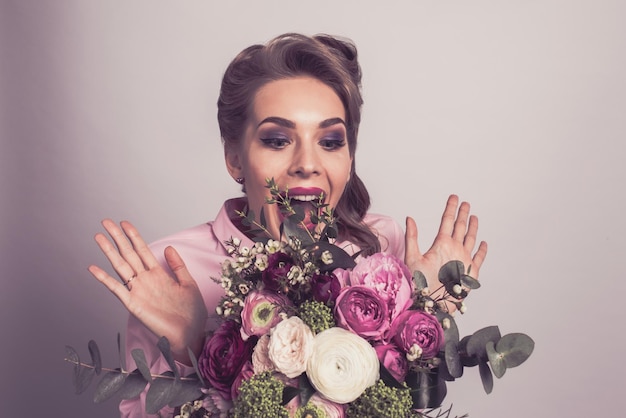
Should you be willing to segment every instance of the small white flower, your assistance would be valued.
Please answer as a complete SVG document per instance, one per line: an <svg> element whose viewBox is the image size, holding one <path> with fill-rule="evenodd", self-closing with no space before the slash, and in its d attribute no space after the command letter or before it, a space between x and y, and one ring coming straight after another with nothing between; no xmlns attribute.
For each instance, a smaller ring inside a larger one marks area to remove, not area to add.
<svg viewBox="0 0 626 418"><path fill-rule="evenodd" d="M239 284L238 288L240 292L244 295L246 295L249 291L249 287L247 284L243 283L241 284Z"/></svg>
<svg viewBox="0 0 626 418"><path fill-rule="evenodd" d="M234 246L239 246L241 244L241 240L239 238L235 237L233 239L232 237L232 242Z"/></svg>
<svg viewBox="0 0 626 418"><path fill-rule="evenodd" d="M421 295L425 297L429 295L430 293L429 289L430 288L426 287L421 290Z"/></svg>
<svg viewBox="0 0 626 418"><path fill-rule="evenodd" d="M445 331L445 329L449 329L451 325L451 322L449 318L444 318L442 321L442 327Z"/></svg>
<svg viewBox="0 0 626 418"><path fill-rule="evenodd" d="M460 313L463 314L467 311L467 307L464 302L461 302L459 308L458 308Z"/></svg>
<svg viewBox="0 0 626 418"><path fill-rule="evenodd" d="M223 310L219 305L218 307L217 305L216 310L217 315L221 316L223 314Z"/></svg>
<svg viewBox="0 0 626 418"><path fill-rule="evenodd" d="M268 254L273 254L279 250L280 248L280 241L278 241L270 239L265 246L265 248Z"/></svg>
<svg viewBox="0 0 626 418"><path fill-rule="evenodd" d="M293 265L290 269L287 275L287 277L291 284L294 285L298 283L300 283L304 280L304 276L302 271L300 267Z"/></svg>
<svg viewBox="0 0 626 418"><path fill-rule="evenodd" d="M425 302L425 306L428 308L433 308L434 304L434 301L432 300L428 300Z"/></svg>
<svg viewBox="0 0 626 418"><path fill-rule="evenodd" d="M333 263L333 257L330 251L326 250L322 252L321 256L321 260L325 265L329 265Z"/></svg>
<svg viewBox="0 0 626 418"><path fill-rule="evenodd" d="M406 356L408 361L414 361L421 357L423 351L421 347L417 344L413 344L410 349Z"/></svg>
<svg viewBox="0 0 626 418"><path fill-rule="evenodd" d="M260 271L264 271L268 266L268 256L267 256L263 254L257 257L254 264L256 268Z"/></svg>

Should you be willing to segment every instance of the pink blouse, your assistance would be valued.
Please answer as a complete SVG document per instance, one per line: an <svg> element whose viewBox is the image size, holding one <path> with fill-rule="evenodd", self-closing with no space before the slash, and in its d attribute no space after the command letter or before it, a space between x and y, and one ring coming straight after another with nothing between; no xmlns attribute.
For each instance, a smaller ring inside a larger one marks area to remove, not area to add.
<svg viewBox="0 0 626 418"><path fill-rule="evenodd" d="M251 247L254 243L239 231L228 216L236 209L242 210L244 202L243 197L226 201L214 221L199 225L182 231L154 242L149 246L161 265L168 269L163 253L167 246L173 246L182 257L191 275L197 282L210 315L206 325L206 331L215 330L219 324L217 316L211 315L223 294L223 289L211 278L219 278L221 273L221 264L229 256L224 242L232 237L240 238L243 246ZM137 368L130 354L132 349L141 348L144 352L149 366L153 374L159 374L170 369L157 347L158 337L141 324L134 316L130 315L126 332L126 363L128 371ZM367 214L364 221L378 236L381 243L382 251L404 258L404 233L399 224L389 217L375 214ZM140 396L120 403L121 417L130 417L135 418L148 416L145 412L145 404L146 388ZM359 250L357 246L348 242L335 243L352 255ZM193 367L179 364L181 376L193 373ZM173 415L173 409L164 408L161 412L162 416Z"/></svg>

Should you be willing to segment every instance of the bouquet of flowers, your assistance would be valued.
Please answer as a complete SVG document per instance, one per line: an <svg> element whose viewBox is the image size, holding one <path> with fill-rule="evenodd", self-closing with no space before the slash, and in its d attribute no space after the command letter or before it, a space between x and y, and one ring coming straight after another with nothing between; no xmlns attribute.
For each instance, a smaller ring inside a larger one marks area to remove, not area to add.
<svg viewBox="0 0 626 418"><path fill-rule="evenodd" d="M159 340L159 346L172 371L158 376L151 375L140 349L132 353L139 369L129 372L123 368L107 371L96 389L96 402L118 393L125 397L137 396L150 381L145 410L154 413L167 405L177 407L177 417L423 417L450 417L451 410L440 407L446 395L446 383L462 376L464 367L478 366L485 392L492 392L493 376L502 377L506 370L524 362L533 353L534 341L525 334L515 333L502 336L497 326L488 327L462 338L448 308L452 303L462 313L466 310L463 301L469 290L480 286L460 261L449 261L439 272L440 289L429 289L422 272L411 273L403 261L390 254L377 253L367 257L349 254L333 243L338 234L332 210L319 197L309 218L316 228L304 228L305 215L299 206L291 205L288 193L281 193L272 181L268 180L272 203L278 204L286 217L281 227L281 240L266 239L262 213L258 224L252 213L239 213L245 223L258 233L259 238L250 249L234 236L227 243L231 257L223 262L221 278L214 278L226 292L215 311L223 320L217 330L209 336L198 360L191 354L195 374L183 377L178 374L166 339ZM75 384L78 392L84 390L101 367L97 346L92 340L89 345L93 363L82 363L75 350L68 346L68 360L75 364Z"/></svg>

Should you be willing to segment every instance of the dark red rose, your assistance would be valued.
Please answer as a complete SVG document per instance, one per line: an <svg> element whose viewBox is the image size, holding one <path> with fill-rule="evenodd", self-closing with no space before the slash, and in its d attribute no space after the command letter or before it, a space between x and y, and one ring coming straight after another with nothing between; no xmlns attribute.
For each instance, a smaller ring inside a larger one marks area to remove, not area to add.
<svg viewBox="0 0 626 418"><path fill-rule="evenodd" d="M214 388L220 392L225 399L231 400L231 388L235 380L240 373L245 363L250 360L252 352L256 342L256 338L251 338L244 342L241 336L239 324L230 320L223 322L210 339L206 342L202 352L198 361L198 367L201 374L210 384Z"/></svg>
<svg viewBox="0 0 626 418"><path fill-rule="evenodd" d="M333 305L341 290L341 285L337 277L331 273L326 273L324 274L316 274L311 279L311 288L313 297L315 301Z"/></svg>
<svg viewBox="0 0 626 418"><path fill-rule="evenodd" d="M268 265L262 274L262 280L267 290L274 291L284 291L283 287L287 281L287 276L293 264L293 260L289 255L282 252L277 252L268 256Z"/></svg>
<svg viewBox="0 0 626 418"><path fill-rule="evenodd" d="M376 341L382 340L385 336L390 327L390 317L386 301L373 289L365 286L353 286L342 289L337 299L334 311L334 315L338 326L353 332L358 335L367 340Z"/></svg>
<svg viewBox="0 0 626 418"><path fill-rule="evenodd" d="M406 354L393 344L381 344L373 346L376 352L380 362L394 377L399 382L404 382L408 371L408 363L406 358Z"/></svg>

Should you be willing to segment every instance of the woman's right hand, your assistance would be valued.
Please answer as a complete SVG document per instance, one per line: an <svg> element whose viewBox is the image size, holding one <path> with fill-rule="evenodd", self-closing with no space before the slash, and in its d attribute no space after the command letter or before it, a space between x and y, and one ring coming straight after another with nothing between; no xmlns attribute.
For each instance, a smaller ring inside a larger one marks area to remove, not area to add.
<svg viewBox="0 0 626 418"><path fill-rule="evenodd" d="M95 265L89 267L90 273L110 290L119 299L129 312L139 319L149 330L159 337L164 336L169 340L172 352L176 360L190 365L187 347L191 348L197 357L201 351L204 339L204 326L208 315L207 310L197 284L188 271L182 259L173 247L166 247L164 254L168 265L175 276L174 278L162 268L134 226L124 220L119 226L109 219L105 219L101 223L113 240L114 244L102 233L96 234L95 240L119 276L122 282L111 276L107 272Z"/></svg>

